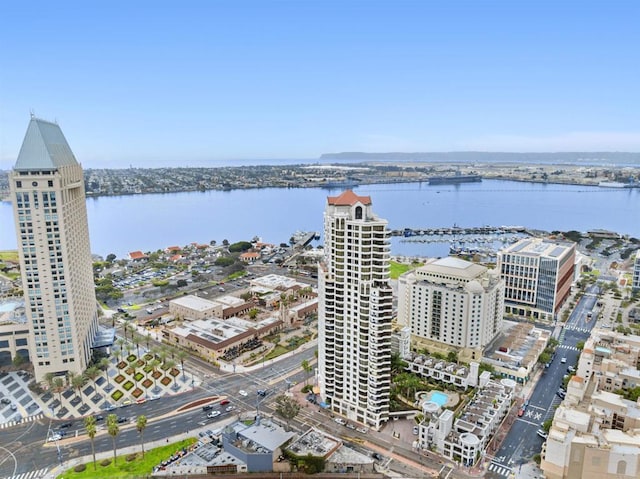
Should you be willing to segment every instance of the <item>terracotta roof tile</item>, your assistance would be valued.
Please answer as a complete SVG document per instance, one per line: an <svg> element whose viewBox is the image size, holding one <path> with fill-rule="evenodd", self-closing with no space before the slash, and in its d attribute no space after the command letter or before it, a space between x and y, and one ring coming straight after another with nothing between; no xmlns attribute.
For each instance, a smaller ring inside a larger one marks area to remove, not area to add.
<svg viewBox="0 0 640 479"><path fill-rule="evenodd" d="M355 194L352 190L347 190L340 195L333 197L331 196L327 197L328 204L338 206L352 206L358 202L359 202L365 205L371 205L371 196L359 196Z"/></svg>

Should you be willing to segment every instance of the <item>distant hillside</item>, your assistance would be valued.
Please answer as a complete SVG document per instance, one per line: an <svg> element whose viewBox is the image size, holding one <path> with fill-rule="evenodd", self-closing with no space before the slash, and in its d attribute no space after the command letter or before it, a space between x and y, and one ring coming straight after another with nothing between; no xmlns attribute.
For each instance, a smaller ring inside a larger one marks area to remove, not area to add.
<svg viewBox="0 0 640 479"><path fill-rule="evenodd" d="M619 165L640 166L640 153L624 152L584 152L530 153L496 152L420 152L410 153L394 152L382 153L348 152L322 154L320 158L324 160L380 161L397 162L462 163L519 163L542 164L581 164L604 165Z"/></svg>

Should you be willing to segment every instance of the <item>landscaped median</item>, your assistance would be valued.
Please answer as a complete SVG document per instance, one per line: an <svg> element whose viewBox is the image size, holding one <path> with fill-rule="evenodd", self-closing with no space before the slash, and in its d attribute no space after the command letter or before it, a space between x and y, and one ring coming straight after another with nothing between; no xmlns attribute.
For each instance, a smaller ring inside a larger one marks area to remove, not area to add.
<svg viewBox="0 0 640 479"><path fill-rule="evenodd" d="M144 458L140 452L118 456L115 465L112 454L108 454L101 459L97 459L95 469L92 461L82 464L76 466L59 475L57 479L96 478L120 478L145 477L151 474L154 468L178 452L191 446L196 443L196 438L189 438L173 444L158 447L145 452Z"/></svg>

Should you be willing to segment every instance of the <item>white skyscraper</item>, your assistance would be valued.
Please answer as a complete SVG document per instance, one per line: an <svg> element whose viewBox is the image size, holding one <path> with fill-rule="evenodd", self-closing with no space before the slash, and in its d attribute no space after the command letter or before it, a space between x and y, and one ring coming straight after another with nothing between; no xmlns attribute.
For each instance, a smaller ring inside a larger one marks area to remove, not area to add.
<svg viewBox="0 0 640 479"><path fill-rule="evenodd" d="M90 360L92 342L98 327L97 312L88 229L83 173L81 166L76 160L60 128L57 124L32 117L14 168L10 175L10 181L25 303L30 335L29 345L30 359L34 367L36 380L42 380L47 373L61 375L69 372L82 373Z"/></svg>
<svg viewBox="0 0 640 479"><path fill-rule="evenodd" d="M388 420L390 396L392 292L389 282L389 234L386 221L375 216L371 209L371 198L347 191L336 197L329 197L324 216L324 258L319 267L319 385L322 398L332 410L354 421L369 425L377 429Z"/></svg>

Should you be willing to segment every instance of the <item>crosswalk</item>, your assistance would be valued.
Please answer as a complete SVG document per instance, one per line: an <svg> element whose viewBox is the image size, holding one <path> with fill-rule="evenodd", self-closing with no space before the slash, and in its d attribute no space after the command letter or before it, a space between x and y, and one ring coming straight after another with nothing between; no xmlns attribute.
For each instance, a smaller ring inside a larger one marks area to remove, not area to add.
<svg viewBox="0 0 640 479"><path fill-rule="evenodd" d="M512 469L501 464L498 464L493 462L489 465L488 470L490 471L498 474L505 477L509 477L512 473Z"/></svg>
<svg viewBox="0 0 640 479"><path fill-rule="evenodd" d="M563 329L570 331L575 331L585 333L590 333L591 331L590 329L586 328L580 328L573 326L567 326Z"/></svg>
<svg viewBox="0 0 640 479"><path fill-rule="evenodd" d="M31 471L16 475L8 477L7 479L40 479L45 477L49 469L50 468L44 468L35 471Z"/></svg>
<svg viewBox="0 0 640 479"><path fill-rule="evenodd" d="M22 424L38 420L38 419L45 418L44 413L40 413L35 415L29 416L20 420L16 420L10 421L4 423L0 423L0 429L4 429L7 428L12 427L18 424Z"/></svg>
<svg viewBox="0 0 640 479"><path fill-rule="evenodd" d="M579 351L579 350L577 347L564 344L561 344L556 347L568 350Z"/></svg>

